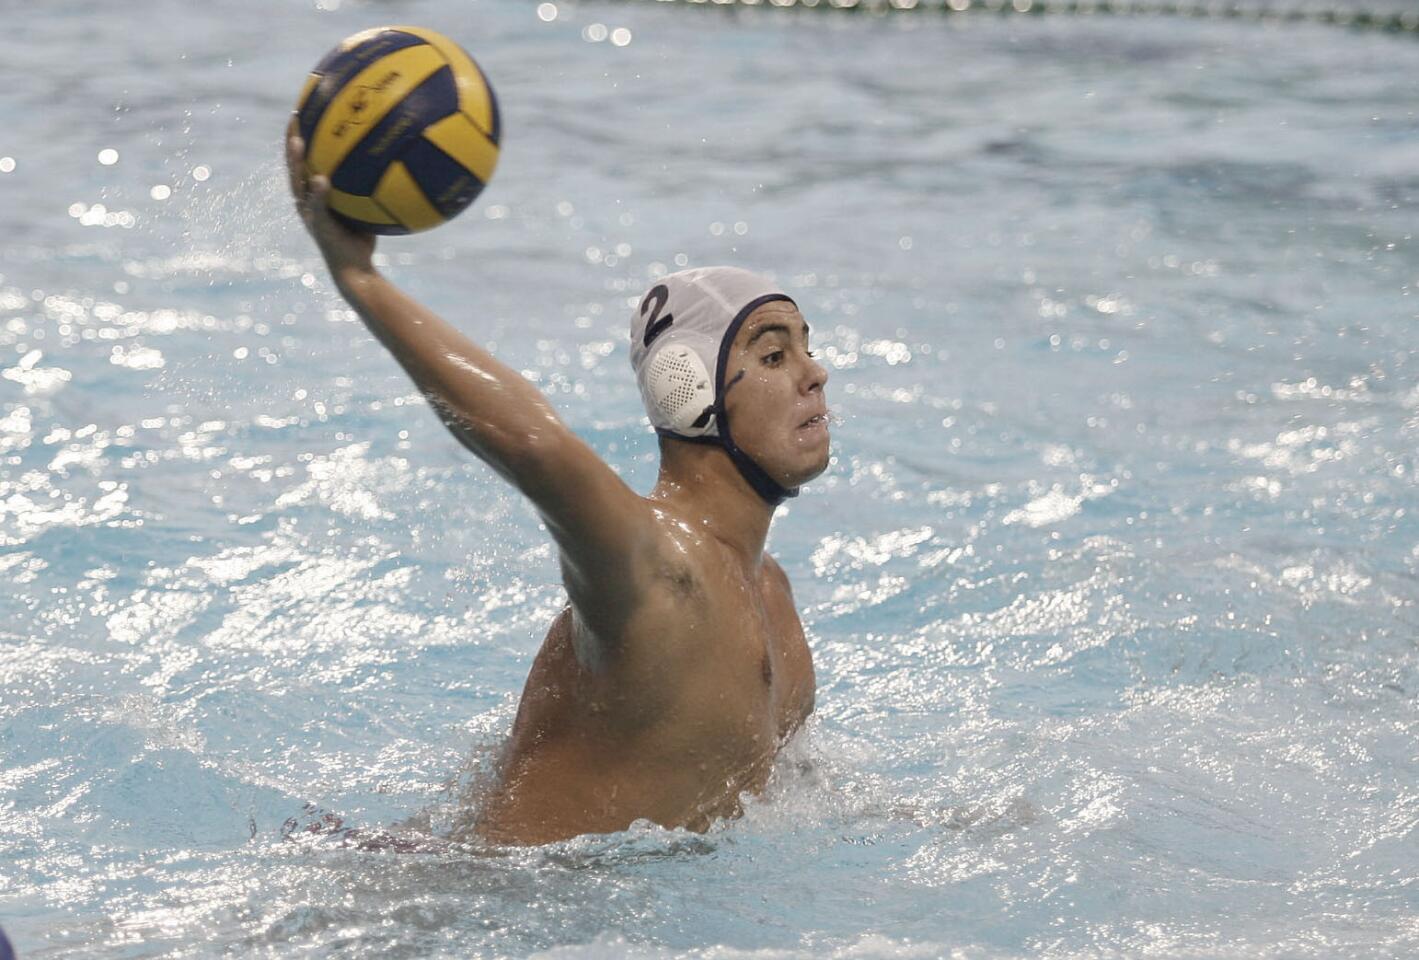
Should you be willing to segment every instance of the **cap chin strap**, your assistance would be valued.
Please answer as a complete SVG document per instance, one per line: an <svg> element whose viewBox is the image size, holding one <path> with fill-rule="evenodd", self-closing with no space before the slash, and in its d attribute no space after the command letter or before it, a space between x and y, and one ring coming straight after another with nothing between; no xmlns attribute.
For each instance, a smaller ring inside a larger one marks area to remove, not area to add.
<svg viewBox="0 0 1419 960"><path fill-rule="evenodd" d="M730 382L725 381L730 350L740 328L748 317L759 307L768 302L783 301L793 304L793 300L785 294L771 293L753 299L737 313L722 336L715 375L716 392L715 413L719 437L717 438L744 479L771 506L777 506L786 499L798 495L799 487L787 488L781 485L736 445L732 437L727 416L725 399L729 388L743 376L742 372Z"/></svg>
<svg viewBox="0 0 1419 960"><path fill-rule="evenodd" d="M771 507L775 507L787 499L798 496L799 487L787 488L781 485L729 439L725 437L724 448L743 477L761 498L767 502Z"/></svg>
<svg viewBox="0 0 1419 960"><path fill-rule="evenodd" d="M743 371L732 380L723 386L716 401L716 419L719 429L719 441L746 482L771 506L776 506L784 500L798 495L800 488L785 488L774 479L735 443L730 432L724 398L730 388L744 376Z"/></svg>
<svg viewBox="0 0 1419 960"><path fill-rule="evenodd" d="M786 488L777 482L728 437L722 409L716 409L721 436L688 437L668 429L658 428L656 432L664 436L688 442L716 446L724 450L740 474L753 490L773 508L785 500L799 495L799 487Z"/></svg>

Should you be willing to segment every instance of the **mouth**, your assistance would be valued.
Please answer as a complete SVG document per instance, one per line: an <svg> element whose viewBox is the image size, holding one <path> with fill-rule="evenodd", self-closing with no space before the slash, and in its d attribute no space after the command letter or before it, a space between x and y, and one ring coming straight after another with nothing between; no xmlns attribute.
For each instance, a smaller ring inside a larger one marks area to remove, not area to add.
<svg viewBox="0 0 1419 960"><path fill-rule="evenodd" d="M826 413L818 413L809 418L799 425L797 429L801 430L818 429L826 429L828 422L828 417Z"/></svg>

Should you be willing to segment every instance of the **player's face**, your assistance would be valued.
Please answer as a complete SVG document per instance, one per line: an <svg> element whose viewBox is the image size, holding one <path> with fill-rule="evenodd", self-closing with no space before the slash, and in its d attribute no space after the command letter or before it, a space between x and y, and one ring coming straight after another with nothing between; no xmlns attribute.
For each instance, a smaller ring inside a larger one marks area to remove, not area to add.
<svg viewBox="0 0 1419 960"><path fill-rule="evenodd" d="M810 353L808 327L798 309L786 301L772 301L757 308L737 331L725 372L727 417L734 442L767 473L785 487L795 487L821 474L828 464L830 442L824 387L829 375Z"/></svg>

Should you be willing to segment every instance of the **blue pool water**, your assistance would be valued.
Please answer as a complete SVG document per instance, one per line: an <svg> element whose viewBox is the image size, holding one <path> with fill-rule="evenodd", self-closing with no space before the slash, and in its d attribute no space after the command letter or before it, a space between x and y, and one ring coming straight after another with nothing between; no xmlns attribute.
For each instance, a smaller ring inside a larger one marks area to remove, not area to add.
<svg viewBox="0 0 1419 960"><path fill-rule="evenodd" d="M1201 18L885 17L602 3L303 2L29 5L0 41L0 573L0 921L23 957L661 957L767 958L1401 957L1419 952L1419 336L1419 116L1419 43L1403 35ZM725 261L774 273L803 306L831 375L836 461L777 521L770 545L792 577L819 670L818 712L745 817L702 836L647 828L524 851L365 852L303 831L329 812L351 825L446 837L509 724L525 672L561 596L554 557L534 515L448 437L396 367L339 303L292 214L277 161L280 132L305 71L344 34L391 21L448 31L476 53L499 89L507 131L499 176L473 209L446 228L382 244L390 275L545 388L568 421L641 491L654 479L654 454L627 366L628 304L660 270Z"/></svg>

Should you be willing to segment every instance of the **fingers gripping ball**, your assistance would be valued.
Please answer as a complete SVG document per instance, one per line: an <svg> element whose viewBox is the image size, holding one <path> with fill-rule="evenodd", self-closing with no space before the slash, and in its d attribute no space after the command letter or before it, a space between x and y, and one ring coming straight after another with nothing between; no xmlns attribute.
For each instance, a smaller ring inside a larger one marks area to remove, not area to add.
<svg viewBox="0 0 1419 960"><path fill-rule="evenodd" d="M305 162L308 173L330 178L329 206L335 217L354 229L381 234L403 234L429 229L457 215L475 199L492 176L499 155L500 121L495 95L484 74L468 54L442 34L415 26L374 28L347 38L318 64L308 78L296 106L297 124L306 146Z"/></svg>

